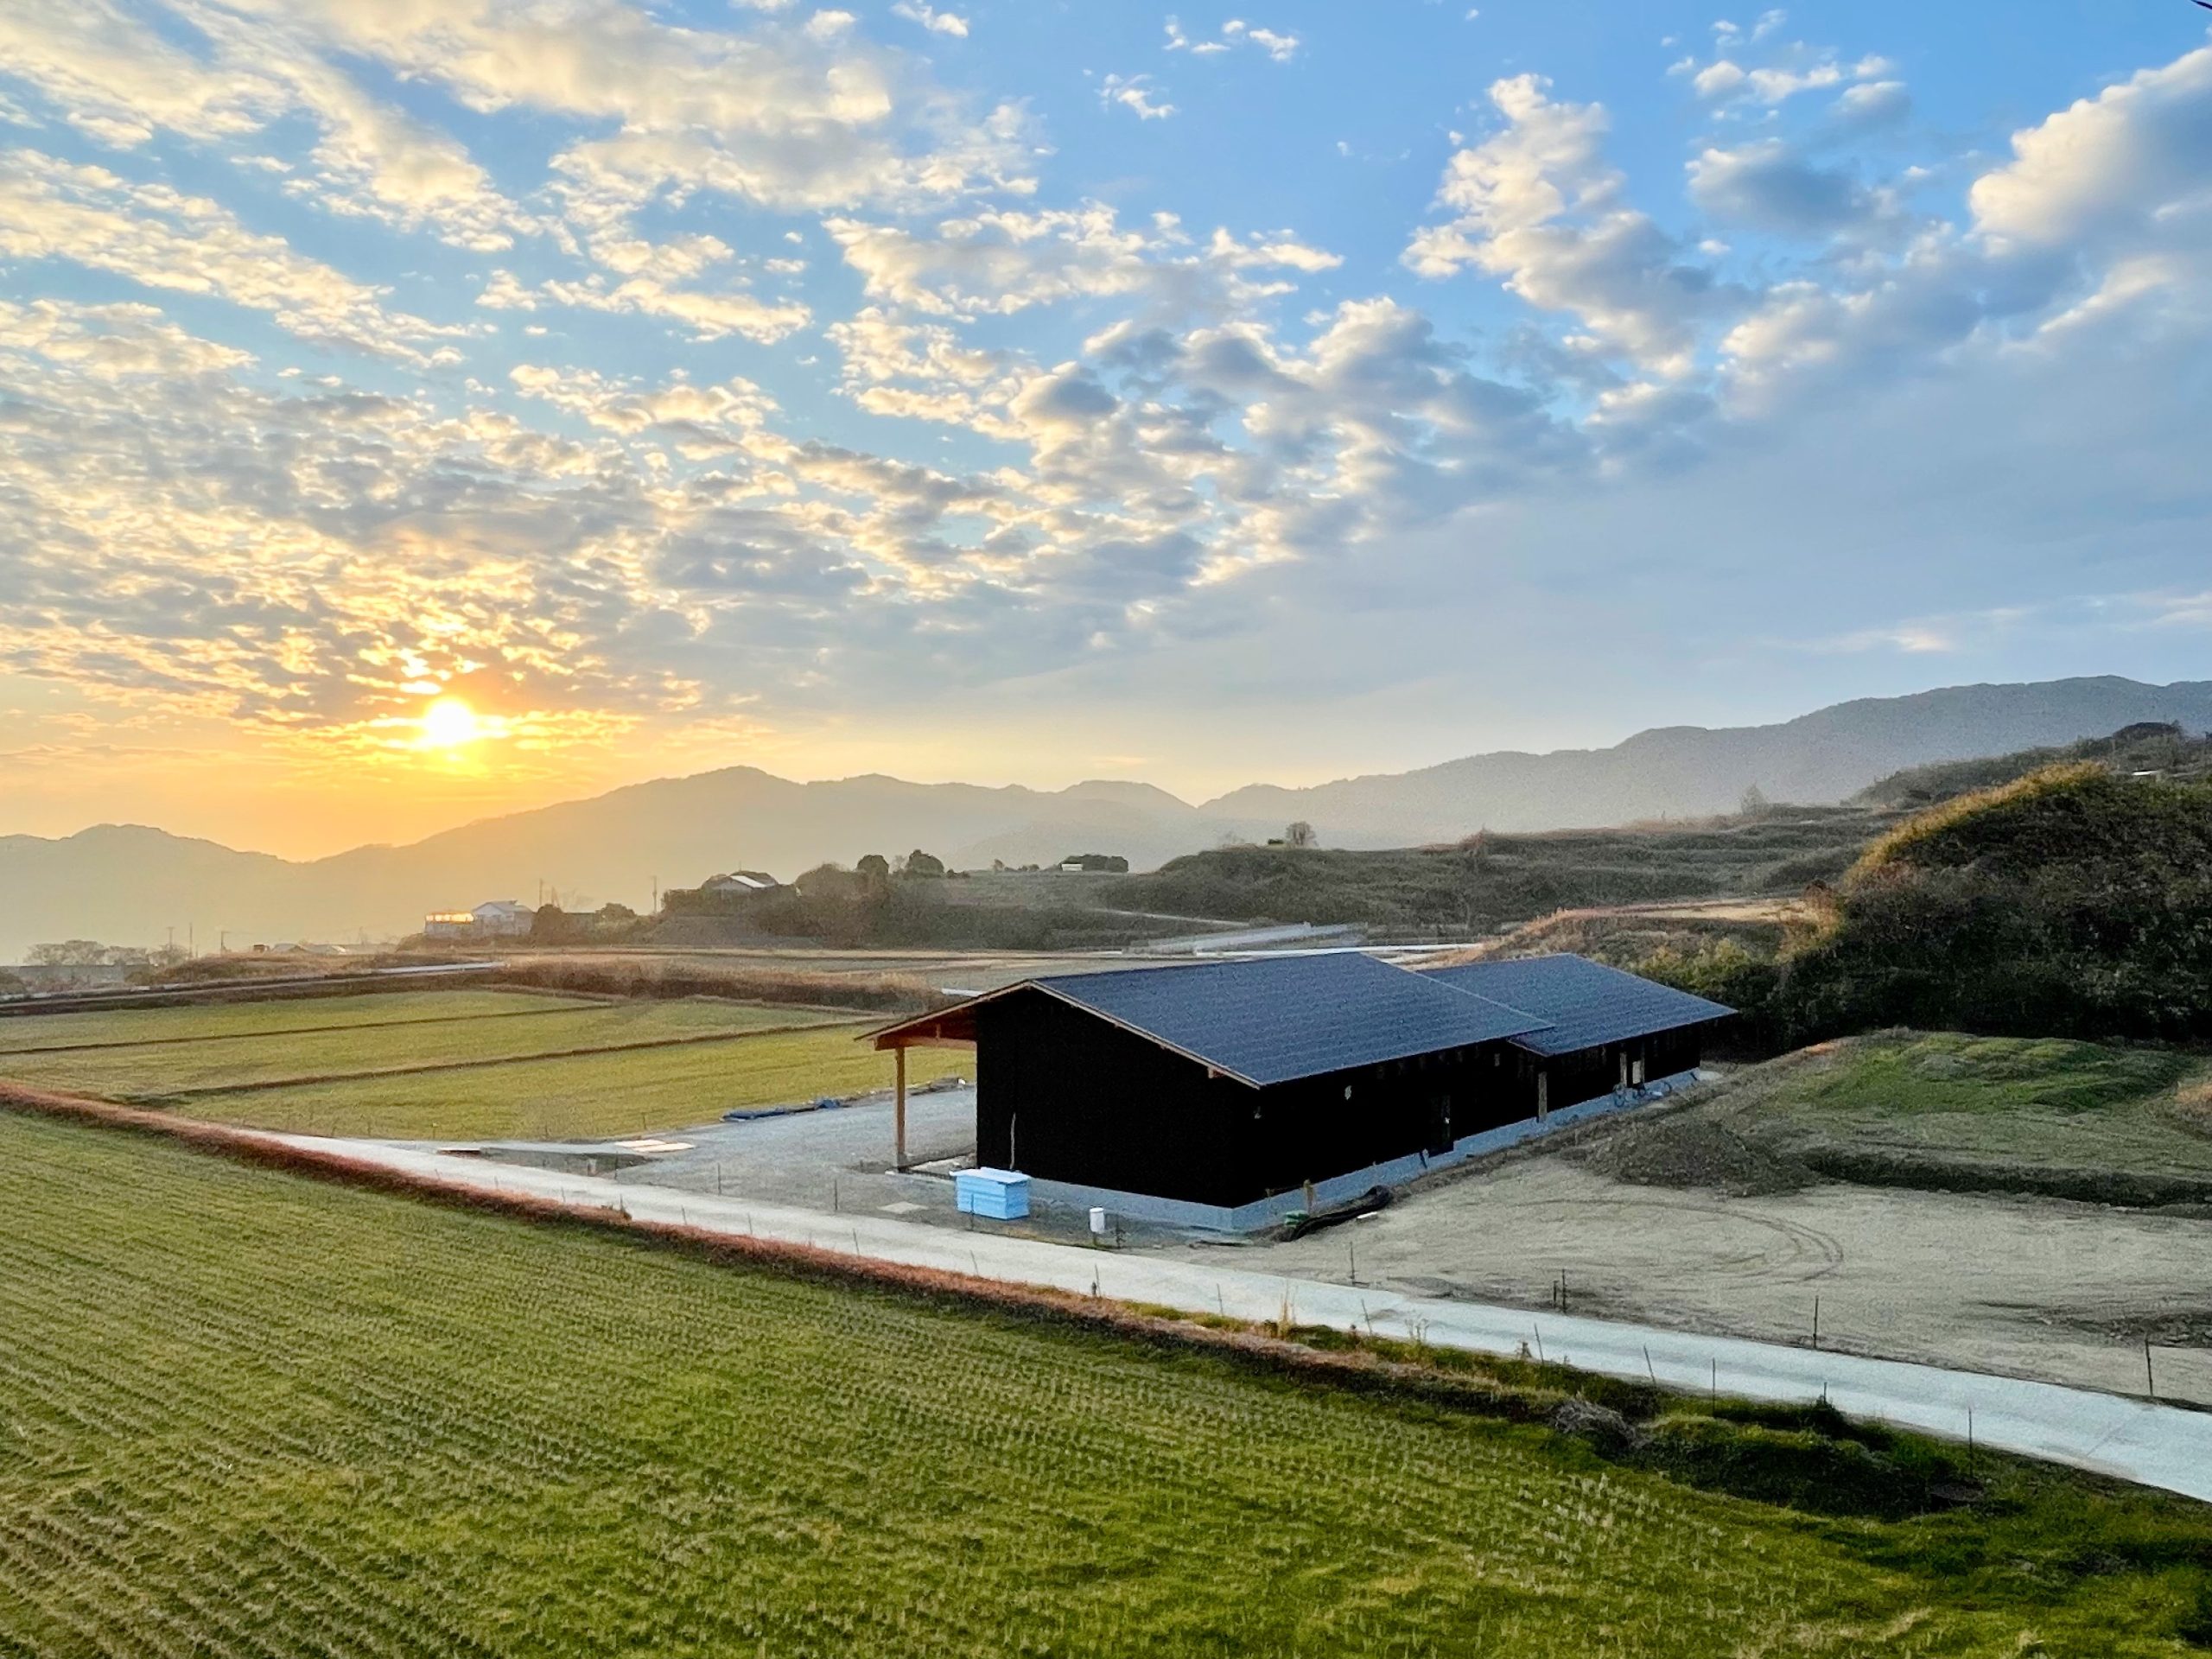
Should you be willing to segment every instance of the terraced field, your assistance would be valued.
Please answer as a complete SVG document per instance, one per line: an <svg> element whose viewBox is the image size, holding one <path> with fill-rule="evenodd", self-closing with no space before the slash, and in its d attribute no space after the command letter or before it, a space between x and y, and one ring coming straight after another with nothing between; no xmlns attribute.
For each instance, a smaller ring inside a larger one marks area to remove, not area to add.
<svg viewBox="0 0 2212 1659"><path fill-rule="evenodd" d="M594 1136L699 1123L726 1111L888 1087L892 1061L853 1040L860 1027L849 1016L702 999L601 1002L475 990L21 1018L0 1023L0 1075L43 1088L175 1109L196 1117L272 1128L416 1138ZM912 1071L915 1081L959 1070L963 1056L943 1055Z"/></svg>
<svg viewBox="0 0 2212 1659"><path fill-rule="evenodd" d="M207 1158L162 1141L0 1115L0 1652L63 1656L579 1655L1501 1655L1513 1657L2173 1653L2202 1600L2208 1527L2198 1508L2049 1476L1989 1507L1898 1522L1820 1521L1599 1462L1578 1443L1446 1410L1263 1378L1222 1361L701 1263L605 1234L449 1211Z"/></svg>

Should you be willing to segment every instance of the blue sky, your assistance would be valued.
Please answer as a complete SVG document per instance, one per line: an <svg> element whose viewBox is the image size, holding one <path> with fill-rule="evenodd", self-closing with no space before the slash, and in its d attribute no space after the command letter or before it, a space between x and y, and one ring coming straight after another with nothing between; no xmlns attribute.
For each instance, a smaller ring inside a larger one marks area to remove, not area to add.
<svg viewBox="0 0 2212 1659"><path fill-rule="evenodd" d="M714 764L1056 785L1096 774L1142 777L1185 793L1409 766L1484 748L1609 743L1647 724L1771 720L1845 696L2082 672L2205 678L2212 608L2202 426L2212 372L2212 58L2202 11L2182 2L1779 9L1305 0L1205 10L1081 0L826 5L781 0L87 0L0 16L0 749L12 772L0 834L129 817L297 854ZM423 713L441 697L471 705L473 741L426 742Z"/></svg>

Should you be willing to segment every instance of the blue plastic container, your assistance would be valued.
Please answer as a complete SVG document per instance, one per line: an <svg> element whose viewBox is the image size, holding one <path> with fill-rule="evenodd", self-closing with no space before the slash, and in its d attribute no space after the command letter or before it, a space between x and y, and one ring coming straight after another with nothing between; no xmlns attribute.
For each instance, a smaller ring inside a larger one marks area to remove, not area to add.
<svg viewBox="0 0 2212 1659"><path fill-rule="evenodd" d="M984 1168L957 1173L956 1176L956 1199L958 1211L1000 1220L1022 1219L1029 1215L1029 1177L1018 1172Z"/></svg>

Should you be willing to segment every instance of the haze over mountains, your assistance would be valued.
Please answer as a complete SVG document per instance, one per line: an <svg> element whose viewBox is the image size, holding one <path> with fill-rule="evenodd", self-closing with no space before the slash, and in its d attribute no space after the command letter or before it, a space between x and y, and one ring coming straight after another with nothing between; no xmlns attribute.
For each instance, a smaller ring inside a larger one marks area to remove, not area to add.
<svg viewBox="0 0 2212 1659"><path fill-rule="evenodd" d="M1773 800L1831 804L1904 767L2069 742L2143 721L2176 721L2194 732L2212 728L2212 681L2155 686L2106 677L2017 685L1979 685L1840 704L1781 724L1738 728L1659 728L1602 750L1481 754L1416 771L1294 789L1255 785L1196 806L1146 784L1094 780L1057 791L909 783L878 775L802 785L742 766L633 785L598 797L468 824L403 847L373 846L299 864L137 826L101 825L61 839L0 836L0 962L16 960L34 942L72 937L157 944L169 928L208 949L226 931L232 940L395 937L417 929L424 911L510 897L534 902L543 880L572 906L616 899L644 910L655 884L684 887L731 867L765 868L787 879L818 862L925 847L957 868L1048 861L1077 851L1122 853L1140 869L1232 837L1274 836L1294 818L1312 822L1325 845L1388 847L1453 839L1473 830L1586 827L1732 811L1754 785Z"/></svg>

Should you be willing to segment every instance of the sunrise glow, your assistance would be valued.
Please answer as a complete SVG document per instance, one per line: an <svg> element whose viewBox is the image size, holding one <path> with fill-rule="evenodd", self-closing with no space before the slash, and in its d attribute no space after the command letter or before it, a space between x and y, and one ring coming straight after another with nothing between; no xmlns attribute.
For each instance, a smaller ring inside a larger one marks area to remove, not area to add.
<svg viewBox="0 0 2212 1659"><path fill-rule="evenodd" d="M467 702L458 696L440 696L429 706L421 719L418 746L427 749L451 751L465 748L480 741L488 734L486 724Z"/></svg>

